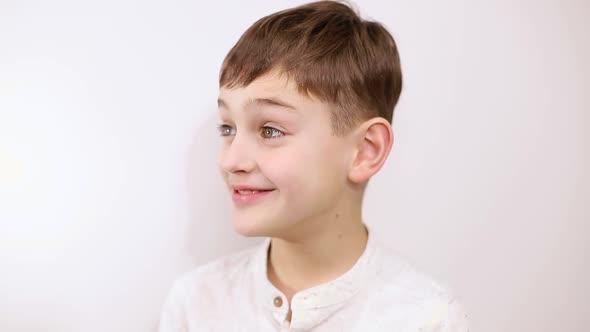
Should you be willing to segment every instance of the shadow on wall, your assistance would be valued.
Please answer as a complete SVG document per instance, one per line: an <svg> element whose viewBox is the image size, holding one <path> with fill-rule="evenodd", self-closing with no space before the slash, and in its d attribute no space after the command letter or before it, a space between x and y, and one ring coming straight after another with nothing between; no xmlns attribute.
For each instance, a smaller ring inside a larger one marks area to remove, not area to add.
<svg viewBox="0 0 590 332"><path fill-rule="evenodd" d="M246 248L260 242L260 238L247 238L236 233L233 228L231 220L232 203L230 194L226 187L218 167L218 160L222 139L219 135L217 129L219 122L217 110L213 109L197 129L193 137L188 156L187 180L190 214L189 224L185 233L186 249L195 264L201 264L220 256Z"/></svg>

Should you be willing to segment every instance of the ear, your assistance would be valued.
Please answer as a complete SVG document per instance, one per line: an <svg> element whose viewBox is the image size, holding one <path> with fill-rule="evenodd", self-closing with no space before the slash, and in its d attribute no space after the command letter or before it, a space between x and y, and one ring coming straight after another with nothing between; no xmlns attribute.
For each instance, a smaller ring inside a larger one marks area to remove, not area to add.
<svg viewBox="0 0 590 332"><path fill-rule="evenodd" d="M361 184L369 180L375 174L379 171L385 162L393 145L393 132L390 124L386 119L379 117L375 117L365 122L357 129L355 155L349 170L348 178L353 182Z"/></svg>

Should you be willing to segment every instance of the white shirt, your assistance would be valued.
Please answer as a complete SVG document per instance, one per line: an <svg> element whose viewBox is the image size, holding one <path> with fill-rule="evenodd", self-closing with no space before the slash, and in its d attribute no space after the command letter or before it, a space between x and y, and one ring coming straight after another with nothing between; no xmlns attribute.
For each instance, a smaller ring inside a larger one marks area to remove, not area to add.
<svg viewBox="0 0 590 332"><path fill-rule="evenodd" d="M286 296L267 279L267 255L271 238L266 238L263 243L255 247L225 256L188 272L175 281L169 293L161 314L159 332L227 331L312 331L316 332L333 331L465 332L469 330L465 311L457 299L446 289L433 279L419 272L376 239L369 231L366 248L353 267L335 280L306 289L295 294L292 299L292 315L290 324L286 319L290 307Z"/></svg>

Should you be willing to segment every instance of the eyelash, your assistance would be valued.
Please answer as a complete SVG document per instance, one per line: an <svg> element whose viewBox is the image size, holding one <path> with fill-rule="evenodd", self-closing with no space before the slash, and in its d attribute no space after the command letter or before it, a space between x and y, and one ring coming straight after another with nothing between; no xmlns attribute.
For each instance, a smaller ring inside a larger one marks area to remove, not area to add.
<svg viewBox="0 0 590 332"><path fill-rule="evenodd" d="M273 127L268 126L264 126L260 128L264 131L265 130L270 130L271 132L271 137L261 137L264 139L275 139L284 136L285 134L284 132L280 130ZM232 134L225 131L229 129L230 131L235 128L233 128L228 125L222 124L217 126L220 133L220 136L224 137L227 136L235 135L235 133ZM272 136L273 133L279 133L279 135L277 136Z"/></svg>

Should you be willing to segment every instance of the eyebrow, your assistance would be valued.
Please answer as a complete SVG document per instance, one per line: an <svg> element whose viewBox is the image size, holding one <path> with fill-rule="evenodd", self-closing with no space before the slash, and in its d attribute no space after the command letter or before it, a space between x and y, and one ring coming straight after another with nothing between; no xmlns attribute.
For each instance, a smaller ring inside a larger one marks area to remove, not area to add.
<svg viewBox="0 0 590 332"><path fill-rule="evenodd" d="M269 97L267 98L260 98L250 99L245 103L244 108L248 108L252 106L267 107L276 107L284 109L290 111L296 111L295 107L291 105L276 97ZM228 105L222 98L218 98L218 107L223 108L227 110L231 110Z"/></svg>

